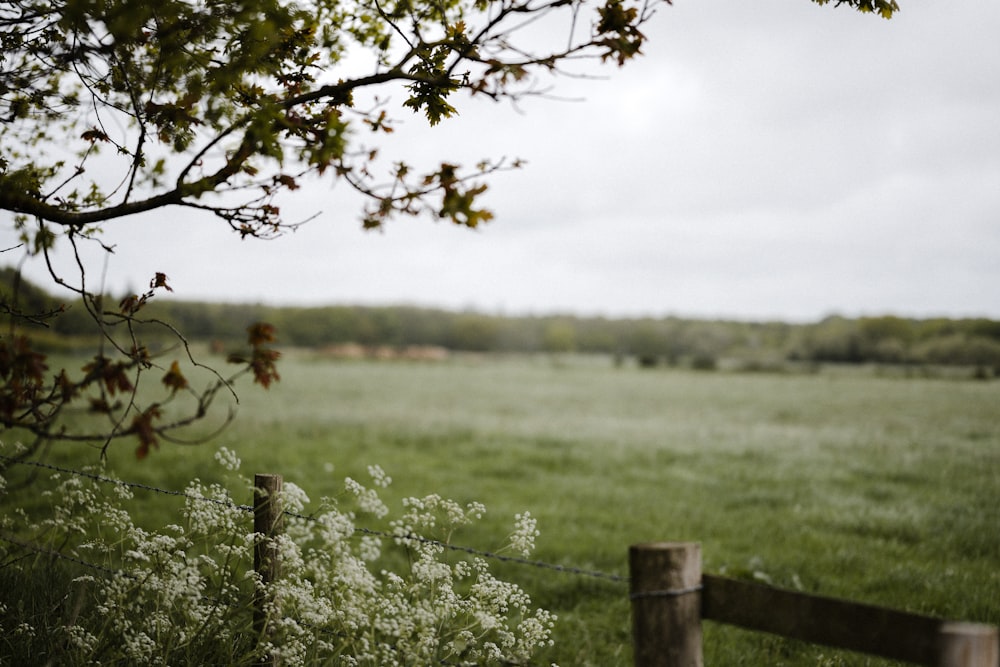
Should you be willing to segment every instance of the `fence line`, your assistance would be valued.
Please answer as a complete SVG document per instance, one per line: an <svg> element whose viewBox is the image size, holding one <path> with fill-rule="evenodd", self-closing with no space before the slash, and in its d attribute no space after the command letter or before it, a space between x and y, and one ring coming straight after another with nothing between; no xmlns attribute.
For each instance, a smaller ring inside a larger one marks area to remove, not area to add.
<svg viewBox="0 0 1000 667"><path fill-rule="evenodd" d="M702 618L805 641L932 667L997 667L1000 662L1000 644L997 627L981 624L957 622L870 605L794 591L702 573L700 547L697 543L665 543L633 545L629 552L635 667L702 667Z"/></svg>
<svg viewBox="0 0 1000 667"><path fill-rule="evenodd" d="M699 545L691 543L660 543L631 546L629 553L630 577L508 556L413 535L357 527L354 532L397 540L412 540L494 560L630 584L633 621L634 656L637 667L702 666L701 621L707 619L815 643L912 662L930 667L997 667L1000 662L1000 643L996 626L956 622L869 605L808 594L702 573ZM268 500L281 486L280 475L256 475L254 506L156 487L34 461L23 461L0 454L0 459L123 486L220 505L255 514L254 531L268 535L279 532L283 516L317 522L316 517L285 511ZM0 532L0 540L112 575L129 574L34 545ZM254 568L259 572L277 564L273 555L255 551ZM257 493L259 486L270 488L270 493ZM277 479L277 487L264 478Z"/></svg>
<svg viewBox="0 0 1000 667"><path fill-rule="evenodd" d="M501 554L472 547L453 544L417 535L397 533L363 527L355 527L355 533L395 540L407 540L441 547L448 550L467 554L501 562L547 570L623 584L627 584L630 580L626 576L520 557ZM1 454L0 460L78 476L101 482L177 497L220 505L252 514L254 510L253 506L192 494L187 492L165 489L141 483L120 480L90 472L77 470L35 461L23 461ZM316 517L284 510L282 515L308 521L317 521Z"/></svg>
<svg viewBox="0 0 1000 667"><path fill-rule="evenodd" d="M176 497L180 497L212 503L249 512L253 512L253 507L249 505L241 505L233 502L199 496L182 491L164 489L137 482L131 482L103 476L95 473L62 467L37 461L27 461L0 454L0 459L11 463L39 468L86 478L104 483L108 483L129 488L139 489Z"/></svg>

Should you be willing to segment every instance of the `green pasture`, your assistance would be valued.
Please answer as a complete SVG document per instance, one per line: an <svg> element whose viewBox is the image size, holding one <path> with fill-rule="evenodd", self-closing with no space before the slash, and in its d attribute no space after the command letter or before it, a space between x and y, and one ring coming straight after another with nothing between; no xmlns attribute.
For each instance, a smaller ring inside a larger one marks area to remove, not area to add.
<svg viewBox="0 0 1000 667"><path fill-rule="evenodd" d="M616 368L608 358L460 357L441 363L330 361L300 351L282 360L282 381L268 391L242 384L236 421L208 444L189 447L166 445L142 462L134 460L132 442L112 446L109 465L122 478L180 490L191 477L213 478L215 448L224 444L242 456L244 472L280 473L315 497L338 494L344 475L364 480L368 464L379 464L395 480L384 495L397 507L399 497L437 493L460 501L479 500L489 508L484 521L452 541L486 551L501 545L515 513L529 510L540 521L536 557L548 563L627 576L627 546L643 541L680 540L701 542L705 571L761 580L801 590L963 620L1000 624L1000 382L884 377L869 369L825 369L813 374L761 374ZM627 584L524 565L496 563L496 568L560 616L556 647L537 664L630 665ZM707 665L885 665L893 663L706 624ZM145 520L171 522L177 499L151 493L142 503ZM96 457L96 450L76 445L56 451L51 461L79 466Z"/></svg>

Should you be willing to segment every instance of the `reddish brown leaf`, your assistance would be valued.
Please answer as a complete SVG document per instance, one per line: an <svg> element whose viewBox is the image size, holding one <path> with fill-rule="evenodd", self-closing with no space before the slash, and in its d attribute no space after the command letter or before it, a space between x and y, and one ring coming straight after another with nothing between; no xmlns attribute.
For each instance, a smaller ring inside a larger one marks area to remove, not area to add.
<svg viewBox="0 0 1000 667"><path fill-rule="evenodd" d="M140 442L136 450L136 455L137 459L142 460L148 455L150 448L159 446L157 435L153 421L163 416L158 404L153 404L149 408L133 418L131 426L131 431L136 435Z"/></svg>
<svg viewBox="0 0 1000 667"><path fill-rule="evenodd" d="M97 141L108 142L110 141L109 137L102 131L96 128L92 128L82 133L81 138L93 144Z"/></svg>
<svg viewBox="0 0 1000 667"><path fill-rule="evenodd" d="M112 408L104 398L90 398L89 402L90 404L89 412L100 414L111 414Z"/></svg>
<svg viewBox="0 0 1000 667"><path fill-rule="evenodd" d="M253 323L247 330L248 334L248 341L250 345L255 347L265 343L275 342L276 338L275 333L276 331L274 326L268 323L262 322Z"/></svg>
<svg viewBox="0 0 1000 667"><path fill-rule="evenodd" d="M174 360L169 369L162 379L163 384L175 393L179 390L184 389L188 387L188 381L181 372L178 361Z"/></svg>
<svg viewBox="0 0 1000 667"><path fill-rule="evenodd" d="M166 282L168 278L165 273L160 272L156 272L154 277L150 283L150 288L153 289L161 287L166 289L168 291L173 292L173 290Z"/></svg>
<svg viewBox="0 0 1000 667"><path fill-rule="evenodd" d="M137 312L145 303L146 299L135 294L127 296L120 302L119 307L121 312L126 315L131 315Z"/></svg>
<svg viewBox="0 0 1000 667"><path fill-rule="evenodd" d="M280 352L264 348L255 348L251 359L250 366L254 375L254 381L266 389L270 386L272 382L281 380L276 368L276 361L280 356Z"/></svg>
<svg viewBox="0 0 1000 667"><path fill-rule="evenodd" d="M122 363L113 363L105 356L97 355L92 362L84 366L83 370L86 374L82 384L87 385L97 381L103 383L108 392L112 395L118 392L128 392L134 388L126 373L127 365Z"/></svg>

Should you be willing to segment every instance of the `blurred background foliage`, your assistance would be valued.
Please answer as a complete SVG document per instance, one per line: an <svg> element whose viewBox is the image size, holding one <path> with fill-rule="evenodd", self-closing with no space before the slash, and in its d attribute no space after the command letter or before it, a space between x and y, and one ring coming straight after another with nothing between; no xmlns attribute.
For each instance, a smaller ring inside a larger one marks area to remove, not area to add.
<svg viewBox="0 0 1000 667"><path fill-rule="evenodd" d="M440 355L448 352L611 355L618 363L636 363L643 367L678 366L704 370L809 371L819 364L879 364L912 370L937 366L964 367L980 378L1000 377L1000 321L983 318L951 319L947 318L913 319L891 315L851 318L833 315L813 323L691 319L680 317L612 318L566 314L512 315L406 306L360 306L284 307L250 304L188 302L164 298L152 300L143 312L144 318L166 321L192 341L207 342L219 353L245 341L247 325L264 320L276 326L281 346L316 349L332 356L390 357L409 349L436 350ZM38 324L26 324L37 347L52 352L90 351L96 338L93 321L80 304L62 301L38 287L22 281L15 289L15 270L3 268L0 272L0 303L24 313L40 313L62 308L63 312ZM122 295L106 295L110 307L116 307ZM161 345L171 344L170 331L163 328Z"/></svg>

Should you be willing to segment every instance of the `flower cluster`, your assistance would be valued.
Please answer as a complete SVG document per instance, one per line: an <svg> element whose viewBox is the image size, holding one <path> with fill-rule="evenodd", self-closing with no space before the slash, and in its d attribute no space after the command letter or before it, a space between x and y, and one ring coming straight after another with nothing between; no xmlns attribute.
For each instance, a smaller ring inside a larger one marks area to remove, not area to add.
<svg viewBox="0 0 1000 667"><path fill-rule="evenodd" d="M376 492L392 482L380 467L372 466L370 488L348 477L339 499L325 498L306 516L310 500L304 490L287 482L282 491L284 530L276 535L254 534L248 510L232 500L228 486L192 481L186 491L181 523L153 531L136 526L126 508L133 495L127 486L72 475L59 478L50 496L52 512L45 520L27 526L24 515L0 517L5 528L44 535L74 558L100 564L105 571L75 579L87 591L86 600L70 622L60 624L60 659L66 663L117 662L136 664L210 663L251 665L270 655L288 665L501 665L527 664L540 647L551 645L555 615L532 606L529 596L518 586L492 576L487 560L447 547L453 531L480 518L486 509L479 503L459 504L436 495L405 499L401 516L389 522L389 532L362 530L355 523L358 514L382 517L389 511ZM280 575L267 586L252 566L254 545L271 539L280 557ZM507 548L527 556L538 534L533 517L518 514ZM239 492L249 498L251 481L238 477L239 458L223 449L215 458L237 480ZM31 636L36 630L26 622L8 624L9 613L0 615L3 634Z"/></svg>

